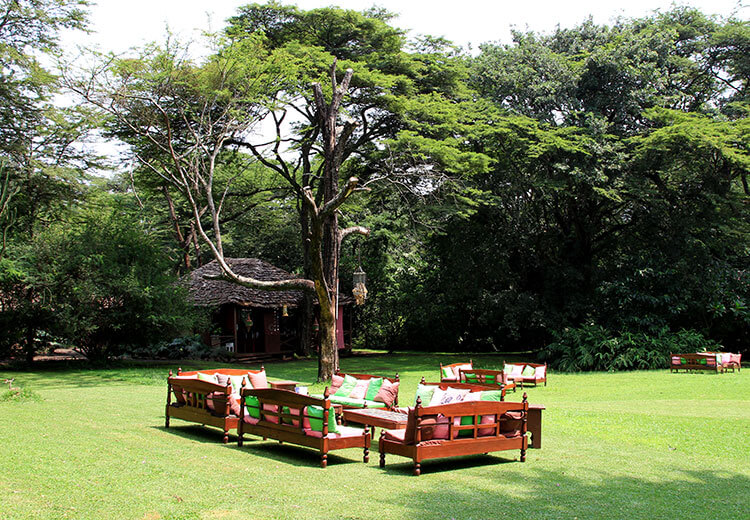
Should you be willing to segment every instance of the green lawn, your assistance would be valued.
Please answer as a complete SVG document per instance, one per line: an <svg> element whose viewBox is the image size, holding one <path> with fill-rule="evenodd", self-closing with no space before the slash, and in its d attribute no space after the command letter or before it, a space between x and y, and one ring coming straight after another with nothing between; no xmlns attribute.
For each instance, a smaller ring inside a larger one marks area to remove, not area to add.
<svg viewBox="0 0 750 520"><path fill-rule="evenodd" d="M168 367L130 367L102 370L84 370L73 367L22 372L0 371L0 378L16 377L16 384L39 395L38 400L0 402L0 519L32 518L137 519L468 519L523 518L600 519L673 518L682 520L750 518L750 370L732 374L670 374L668 370L607 374L550 374L549 386L527 389L530 402L545 404L542 450L528 450L526 463L517 463L518 451L426 462L421 477L411 476L412 461L389 455L387 468L380 470L375 447L368 464L361 463L361 450L343 450L329 455L329 468L319 469L317 452L250 437L243 448L238 450L234 436L223 446L220 431L174 420L170 429L164 429L165 377ZM348 358L342 360L343 371L401 376L400 403L412 404L418 378L436 379L438 363L461 361L462 357L398 355ZM317 370L313 361L267 364L268 377L313 382ZM476 367L499 367L500 358L473 356ZM217 364L182 363L183 368L208 368ZM521 392L510 395L509 400L520 400Z"/></svg>

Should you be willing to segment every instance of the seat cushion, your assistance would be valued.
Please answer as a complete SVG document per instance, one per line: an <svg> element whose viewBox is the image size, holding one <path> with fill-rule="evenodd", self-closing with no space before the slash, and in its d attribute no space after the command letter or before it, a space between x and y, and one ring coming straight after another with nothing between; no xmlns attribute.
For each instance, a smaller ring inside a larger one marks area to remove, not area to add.
<svg viewBox="0 0 750 520"><path fill-rule="evenodd" d="M363 437L365 429L338 425L337 428L337 432L329 433L326 438L330 439ZM313 429L305 428L304 431L305 435L316 438L322 438L322 432Z"/></svg>
<svg viewBox="0 0 750 520"><path fill-rule="evenodd" d="M392 429L390 430L385 430L384 439L401 443L405 443L405 438L404 440L406 429Z"/></svg>

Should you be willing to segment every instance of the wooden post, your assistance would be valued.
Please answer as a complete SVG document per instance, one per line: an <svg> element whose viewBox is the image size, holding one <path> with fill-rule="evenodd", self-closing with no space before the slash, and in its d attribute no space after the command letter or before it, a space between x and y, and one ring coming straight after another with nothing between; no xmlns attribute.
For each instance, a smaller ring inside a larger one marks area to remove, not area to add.
<svg viewBox="0 0 750 520"><path fill-rule="evenodd" d="M237 428L238 440L238 446L242 448L243 442L243 427L244 421L245 399L244 390L240 390L240 397L241 395L240 404L240 411L238 424Z"/></svg>
<svg viewBox="0 0 750 520"><path fill-rule="evenodd" d="M165 428L169 428L170 422L169 410L171 403L171 390L172 392L171 384L168 379L167 391L167 395L165 413ZM170 369L168 377L172 377L172 372Z"/></svg>
<svg viewBox="0 0 750 520"><path fill-rule="evenodd" d="M524 409L522 417L522 443L520 461L525 463L526 453L526 448L527 438L526 440L527 424L528 406L527 395L524 391L522 402L524 405Z"/></svg>
<svg viewBox="0 0 750 520"><path fill-rule="evenodd" d="M385 466L385 458L386 460L385 452L383 448L383 443L385 432L385 430L381 430L380 434L379 447L380 456L379 465L382 468L386 467Z"/></svg>

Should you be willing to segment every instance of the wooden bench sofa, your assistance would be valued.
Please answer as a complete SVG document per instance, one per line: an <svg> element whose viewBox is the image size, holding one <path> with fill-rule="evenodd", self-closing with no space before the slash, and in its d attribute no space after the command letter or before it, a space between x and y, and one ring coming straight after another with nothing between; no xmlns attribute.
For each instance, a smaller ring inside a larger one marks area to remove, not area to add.
<svg viewBox="0 0 750 520"><path fill-rule="evenodd" d="M398 389L400 384L398 374L391 378L367 374L357 374L336 372L332 378L331 388L326 388L322 397L329 399L333 404L341 405L343 409L356 408L379 408L392 409L398 405Z"/></svg>
<svg viewBox="0 0 750 520"><path fill-rule="evenodd" d="M473 363L471 359L468 362L456 363L446 365L440 364L440 382L460 382L460 370L473 370Z"/></svg>
<svg viewBox="0 0 750 520"><path fill-rule="evenodd" d="M486 401L467 401L435 406L422 407L420 399L414 408L409 408L406 428L398 430L382 430L379 441L380 467L385 467L387 453L394 454L413 459L414 466L413 475L421 475L421 462L428 459L479 454L505 450L520 450L520 461L524 462L528 446L527 427L528 404L525 393L522 402Z"/></svg>
<svg viewBox="0 0 750 520"><path fill-rule="evenodd" d="M238 428L238 446L242 447L245 433L260 436L265 440L270 438L283 442L314 448L320 452L322 469L327 466L327 455L329 451L355 447L364 448L363 462L368 463L371 438L369 429L354 428L337 424L330 400L301 395L291 391L274 389L246 389L241 390L240 413Z"/></svg>
<svg viewBox="0 0 750 520"><path fill-rule="evenodd" d="M459 369L459 381L463 383L476 384L485 384L501 386L506 390L513 390L515 393L516 385L514 381L509 380L507 376L503 370L477 369Z"/></svg>
<svg viewBox="0 0 750 520"><path fill-rule="evenodd" d="M167 396L165 412L165 427L170 428L170 419L174 418L219 428L223 431L223 442L228 443L229 431L238 427L240 387L250 385L251 376L258 386L268 386L265 370L262 366L260 370L236 369L215 369L196 371L183 371L179 368L176 377L170 370L167 382Z"/></svg>
<svg viewBox="0 0 750 520"><path fill-rule="evenodd" d="M547 364L531 363L504 364L504 371L508 381L511 381L522 387L526 384L531 384L538 385L540 382L547 386Z"/></svg>
<svg viewBox="0 0 750 520"><path fill-rule="evenodd" d="M731 369L732 371L741 369L741 354L737 354L718 352L702 352L700 353L694 353L670 354L670 372L677 372L684 370L685 372L704 371L709 371L718 373L722 373Z"/></svg>

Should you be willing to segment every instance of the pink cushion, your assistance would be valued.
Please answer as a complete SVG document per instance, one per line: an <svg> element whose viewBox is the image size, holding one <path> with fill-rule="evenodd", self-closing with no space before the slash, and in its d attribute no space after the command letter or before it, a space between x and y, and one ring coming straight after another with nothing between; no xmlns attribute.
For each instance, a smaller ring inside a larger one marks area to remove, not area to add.
<svg viewBox="0 0 750 520"><path fill-rule="evenodd" d="M437 419L437 423L434 429L433 439L449 439L449 420L445 415L440 414Z"/></svg>
<svg viewBox="0 0 750 520"><path fill-rule="evenodd" d="M365 397L370 380L368 379L359 379L356 384L354 388L348 397L352 399L364 399Z"/></svg>
<svg viewBox="0 0 750 520"><path fill-rule="evenodd" d="M472 364L464 364L452 367L454 373L454 377L458 380L460 379L460 370L469 370L473 369Z"/></svg>
<svg viewBox="0 0 750 520"><path fill-rule="evenodd" d="M386 379L383 379L382 385L373 400L379 402L383 402L386 406L391 407L394 403L398 395L399 382L393 383Z"/></svg>
<svg viewBox="0 0 750 520"><path fill-rule="evenodd" d="M333 395L342 385L344 381L344 377L333 374L332 379L331 386L329 390L329 395Z"/></svg>
<svg viewBox="0 0 750 520"><path fill-rule="evenodd" d="M480 424L492 424L496 422L496 415L486 415L481 417ZM485 436L494 435L495 431L494 427L489 428L480 428L478 432L478 436Z"/></svg>
<svg viewBox="0 0 750 520"><path fill-rule="evenodd" d="M246 411L242 422L247 423L253 425L257 424L260 420L251 416L250 416Z"/></svg>
<svg viewBox="0 0 750 520"><path fill-rule="evenodd" d="M262 414L263 418L269 422L277 424L279 423L279 416L273 415ZM270 412L278 412L278 405L262 404L262 410Z"/></svg>
<svg viewBox="0 0 750 520"><path fill-rule="evenodd" d="M268 384L265 370L263 370L258 373L250 372L248 374L252 388L257 389L269 388Z"/></svg>
<svg viewBox="0 0 750 520"><path fill-rule="evenodd" d="M404 429L393 429L389 430L385 430L384 439L404 443L404 437L406 430Z"/></svg>

